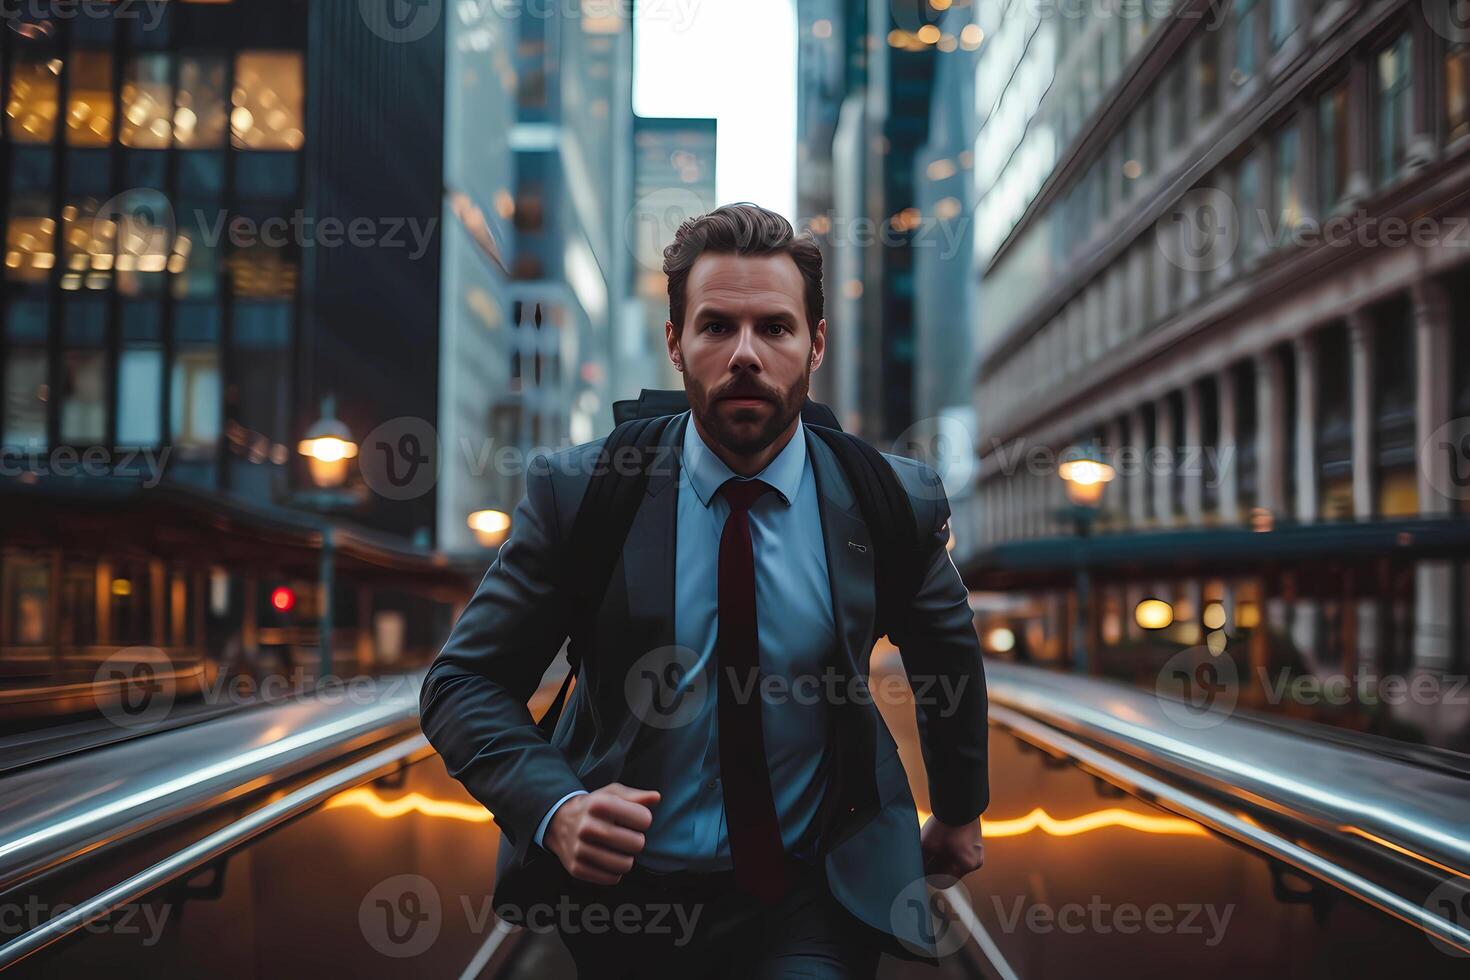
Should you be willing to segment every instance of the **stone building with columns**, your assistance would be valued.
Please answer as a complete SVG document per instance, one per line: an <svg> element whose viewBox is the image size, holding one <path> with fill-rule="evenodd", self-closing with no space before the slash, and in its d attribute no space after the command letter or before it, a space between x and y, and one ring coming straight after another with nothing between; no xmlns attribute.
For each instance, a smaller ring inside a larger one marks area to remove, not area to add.
<svg viewBox="0 0 1470 980"><path fill-rule="evenodd" d="M1197 642L1224 618L1222 637L1254 633L1250 663L1287 662L1299 671L1448 671L1467 668L1464 526L1470 477L1470 152L1470 26L1455 20L1453 2L1362 2L1358 0L1236 0L1228 5L1179 1L1171 11L1146 0L1141 8L997 12L976 84L999 78L977 145L977 273L980 278L976 523L981 537L961 559L973 586L1029 595L1020 625L1041 655L1067 658L1073 632L1064 622L1080 616L1102 653L1146 638L1133 612L1141 598L1159 596L1173 603L1177 643ZM1077 543L1052 453L1091 445L1115 466L1087 542ZM1087 563L1098 586L1080 608L1067 576ZM1006 150L991 167L981 146L989 138ZM1419 726L1459 725L1438 715Z"/></svg>

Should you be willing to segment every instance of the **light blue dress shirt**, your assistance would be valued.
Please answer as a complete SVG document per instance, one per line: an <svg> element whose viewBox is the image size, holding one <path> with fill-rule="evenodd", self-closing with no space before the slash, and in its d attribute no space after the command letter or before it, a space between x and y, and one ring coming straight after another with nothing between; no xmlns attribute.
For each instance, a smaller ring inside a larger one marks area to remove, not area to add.
<svg viewBox="0 0 1470 980"><path fill-rule="evenodd" d="M809 833L822 797L828 769L826 679L835 663L837 641L815 479L807 451L804 424L799 421L792 438L756 477L773 486L750 509L761 671L769 686L760 706L767 761L784 844L790 852L812 843ZM716 660L719 544L730 506L716 491L735 474L702 440L692 419L686 426L678 487L675 586L675 642L695 661L684 682L699 706L688 723L671 729L646 728L644 750L652 754L661 777L653 788L661 792L638 864L657 870L720 870L731 866L719 772ZM575 792L551 807L535 834L538 846L553 813ZM688 687L697 676L705 681L701 688Z"/></svg>

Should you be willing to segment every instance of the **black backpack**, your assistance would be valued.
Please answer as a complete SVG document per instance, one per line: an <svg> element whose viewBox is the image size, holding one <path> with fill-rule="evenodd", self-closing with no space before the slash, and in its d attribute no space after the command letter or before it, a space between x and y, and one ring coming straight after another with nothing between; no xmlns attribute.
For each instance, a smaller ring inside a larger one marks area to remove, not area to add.
<svg viewBox="0 0 1470 980"><path fill-rule="evenodd" d="M572 679L577 675L591 640L595 617L643 496L661 435L676 415L690 408L685 391L644 389L639 398L614 402L615 427L604 442L571 530L566 554L583 559L564 563L562 585L570 613L567 678L538 725L549 736L559 717ZM912 504L891 465L879 451L857 437L842 430L829 406L806 399L801 410L802 423L833 450L849 481L873 538L877 635L882 636L901 623L921 582L926 542L921 541ZM625 461L620 466L610 466L613 459Z"/></svg>

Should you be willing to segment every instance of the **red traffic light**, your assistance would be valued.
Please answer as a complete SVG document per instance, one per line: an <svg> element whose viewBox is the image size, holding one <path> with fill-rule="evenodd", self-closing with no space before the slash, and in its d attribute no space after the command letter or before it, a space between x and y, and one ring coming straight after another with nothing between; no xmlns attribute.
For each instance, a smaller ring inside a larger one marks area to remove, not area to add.
<svg viewBox="0 0 1470 980"><path fill-rule="evenodd" d="M296 604L296 593L288 587L280 586L272 590L270 601L273 608L280 612L290 612Z"/></svg>

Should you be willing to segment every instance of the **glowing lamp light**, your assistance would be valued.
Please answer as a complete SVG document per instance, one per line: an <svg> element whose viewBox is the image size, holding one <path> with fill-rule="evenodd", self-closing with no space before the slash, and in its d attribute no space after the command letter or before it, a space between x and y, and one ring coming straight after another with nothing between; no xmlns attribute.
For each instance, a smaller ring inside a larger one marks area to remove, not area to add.
<svg viewBox="0 0 1470 980"><path fill-rule="evenodd" d="M511 523L511 517L501 510L485 509L470 513L467 523L475 532L478 542L484 547L495 547L502 543L506 536Z"/></svg>
<svg viewBox="0 0 1470 980"><path fill-rule="evenodd" d="M1135 608L1135 620L1141 628L1152 630L1162 629L1172 624L1174 620L1174 611L1171 605L1163 600L1154 598L1142 600Z"/></svg>
<svg viewBox="0 0 1470 980"><path fill-rule="evenodd" d="M1203 624L1210 630L1220 630L1226 623L1226 613L1223 604L1216 602L1212 602L1205 607L1202 617Z"/></svg>
<svg viewBox="0 0 1470 980"><path fill-rule="evenodd" d="M313 481L320 488L340 487L346 480L350 461L358 455L358 446L347 427L335 417L335 398L329 395L322 400L322 418L311 427L298 445L298 451L308 459L309 470Z"/></svg>
<svg viewBox="0 0 1470 980"><path fill-rule="evenodd" d="M272 590L270 597L270 603L273 609L283 613L291 611L296 606L296 593L287 586L279 586Z"/></svg>
<svg viewBox="0 0 1470 980"><path fill-rule="evenodd" d="M1097 458L1097 454L1088 450L1073 450L1073 457L1058 466L1058 475L1065 481L1069 498L1075 505L1094 506L1101 498L1105 486L1115 478L1116 472L1112 466Z"/></svg>
<svg viewBox="0 0 1470 980"><path fill-rule="evenodd" d="M986 643L989 649L998 653L1005 653L1011 651L1015 645L1015 635L1011 629L1003 627L997 627L990 630L986 636Z"/></svg>

